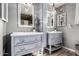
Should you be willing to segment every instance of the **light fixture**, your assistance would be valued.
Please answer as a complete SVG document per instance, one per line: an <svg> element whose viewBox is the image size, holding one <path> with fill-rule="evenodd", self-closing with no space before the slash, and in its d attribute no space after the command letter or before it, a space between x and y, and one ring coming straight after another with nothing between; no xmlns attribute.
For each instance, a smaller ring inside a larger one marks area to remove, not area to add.
<svg viewBox="0 0 79 59"><path fill-rule="evenodd" d="M31 3L27 3L28 6L31 6L33 4Z"/></svg>
<svg viewBox="0 0 79 59"><path fill-rule="evenodd" d="M55 4L53 3L54 4L50 4L48 5L52 7L49 7L53 10L50 11L49 9L48 13L50 13L52 15L56 15L56 13L57 13L55 8Z"/></svg>
<svg viewBox="0 0 79 59"><path fill-rule="evenodd" d="M53 2L53 12L56 12L55 8L55 4Z"/></svg>

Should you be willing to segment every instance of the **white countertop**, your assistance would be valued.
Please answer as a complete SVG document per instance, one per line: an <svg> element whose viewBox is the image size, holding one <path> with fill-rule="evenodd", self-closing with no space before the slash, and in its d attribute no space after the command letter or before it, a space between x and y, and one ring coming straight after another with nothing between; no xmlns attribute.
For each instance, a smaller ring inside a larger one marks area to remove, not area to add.
<svg viewBox="0 0 79 59"><path fill-rule="evenodd" d="M31 35L40 35L44 33L40 32L13 32L12 31L11 36L20 36Z"/></svg>
<svg viewBox="0 0 79 59"><path fill-rule="evenodd" d="M47 33L62 33L62 31L47 31Z"/></svg>

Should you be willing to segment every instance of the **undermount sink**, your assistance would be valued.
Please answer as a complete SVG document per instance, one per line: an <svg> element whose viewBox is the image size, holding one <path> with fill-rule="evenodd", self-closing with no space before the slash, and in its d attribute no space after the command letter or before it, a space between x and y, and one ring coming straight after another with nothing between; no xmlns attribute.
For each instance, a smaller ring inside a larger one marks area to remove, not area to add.
<svg viewBox="0 0 79 59"><path fill-rule="evenodd" d="M32 35L43 34L42 32L12 32L11 36L21 36L24 35L22 36L27 35Z"/></svg>
<svg viewBox="0 0 79 59"><path fill-rule="evenodd" d="M47 33L62 33L62 31L47 31Z"/></svg>

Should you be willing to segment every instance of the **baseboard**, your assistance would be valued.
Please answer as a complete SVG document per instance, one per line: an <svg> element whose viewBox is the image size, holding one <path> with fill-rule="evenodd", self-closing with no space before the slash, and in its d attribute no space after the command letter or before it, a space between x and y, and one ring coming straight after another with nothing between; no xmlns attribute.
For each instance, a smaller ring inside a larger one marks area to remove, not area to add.
<svg viewBox="0 0 79 59"><path fill-rule="evenodd" d="M75 52L75 50L67 47L65 47L64 46L62 47L73 52Z"/></svg>

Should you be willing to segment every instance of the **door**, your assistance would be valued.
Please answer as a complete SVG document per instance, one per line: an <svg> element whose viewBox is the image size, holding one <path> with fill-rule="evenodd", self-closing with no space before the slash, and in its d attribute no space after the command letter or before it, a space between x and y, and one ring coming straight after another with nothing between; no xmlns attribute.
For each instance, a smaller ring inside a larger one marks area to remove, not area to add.
<svg viewBox="0 0 79 59"><path fill-rule="evenodd" d="M3 54L3 37L2 39L3 35L3 22L4 21L0 20L0 56L4 55Z"/></svg>

